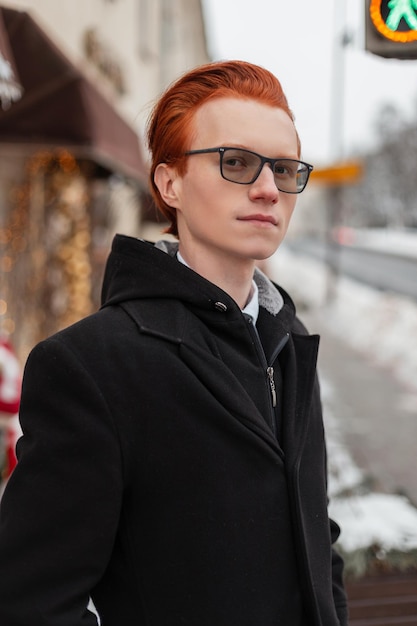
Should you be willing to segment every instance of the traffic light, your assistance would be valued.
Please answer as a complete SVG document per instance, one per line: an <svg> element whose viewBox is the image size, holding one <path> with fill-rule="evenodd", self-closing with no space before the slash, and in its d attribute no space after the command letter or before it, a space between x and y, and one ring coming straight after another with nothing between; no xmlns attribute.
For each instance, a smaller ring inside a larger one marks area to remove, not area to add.
<svg viewBox="0 0 417 626"><path fill-rule="evenodd" d="M417 0L365 0L366 13L365 20L366 25L365 34L365 49L375 54L386 58L409 59L417 59Z"/></svg>

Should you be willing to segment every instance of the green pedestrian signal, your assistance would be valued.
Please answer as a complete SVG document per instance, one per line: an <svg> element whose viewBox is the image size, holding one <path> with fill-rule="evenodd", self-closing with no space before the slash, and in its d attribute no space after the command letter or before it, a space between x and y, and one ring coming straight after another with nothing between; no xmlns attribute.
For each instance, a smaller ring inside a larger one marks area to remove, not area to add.
<svg viewBox="0 0 417 626"><path fill-rule="evenodd" d="M365 0L366 6L366 49L374 54L388 58L417 59L417 0Z"/></svg>

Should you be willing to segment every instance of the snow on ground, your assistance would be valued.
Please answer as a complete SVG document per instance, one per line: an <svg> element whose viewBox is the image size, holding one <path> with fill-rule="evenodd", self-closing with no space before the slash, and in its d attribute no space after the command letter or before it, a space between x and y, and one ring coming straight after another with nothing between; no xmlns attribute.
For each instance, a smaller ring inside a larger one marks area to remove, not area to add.
<svg viewBox="0 0 417 626"><path fill-rule="evenodd" d="M377 544L384 551L397 550L405 552L417 548L417 510L405 497L383 493L370 492L366 485L366 478L361 469L357 467L344 443L338 421L326 406L326 427L329 464L329 515L341 525L343 531L338 542L346 553ZM321 385L323 404L326 405L329 395L335 392L323 378Z"/></svg>
<svg viewBox="0 0 417 626"><path fill-rule="evenodd" d="M330 499L354 492L364 484L366 477L363 471L356 465L344 443L343 436L339 421L335 416L330 408L335 405L332 401L335 394L335 391L327 379L322 376L320 380L322 401L325 408L325 421L328 453L329 459L329 479L328 490Z"/></svg>
<svg viewBox="0 0 417 626"><path fill-rule="evenodd" d="M374 545L378 545L383 551L400 550L404 552L417 548L417 511L404 496L376 493L354 494L347 498L336 499L330 504L329 511L331 517L341 522L343 531L340 537L340 544L347 553L359 549Z"/></svg>
<svg viewBox="0 0 417 626"><path fill-rule="evenodd" d="M336 286L336 296L332 302L326 305L326 320L330 332L346 338L352 347L361 352L380 366L390 368L393 373L414 395L416 414L417 412L417 302L407 297L372 289L345 276L340 276ZM309 307L317 308L325 304L329 281L328 270L322 262L313 258L292 253L284 245L270 261L270 272L272 276L279 276L279 281L291 294L295 300ZM413 235L406 231L403 238L395 230L391 238L386 234L374 235L372 230L369 235L370 247L376 247L378 241L380 248L385 249L386 241L390 241L390 253L417 255L417 233ZM364 247L367 240L363 234L356 236Z"/></svg>
<svg viewBox="0 0 417 626"><path fill-rule="evenodd" d="M370 249L381 250L389 254L399 254L417 258L417 234L415 230L400 229L394 230L380 228L376 229L360 229L350 230L350 244L354 246L363 247Z"/></svg>
<svg viewBox="0 0 417 626"><path fill-rule="evenodd" d="M326 321L330 332L344 338L354 348L360 351L377 366L389 368L394 376L409 389L409 408L417 413L417 302L391 293L377 291L345 277L339 277L335 297L330 303L326 303L329 281L328 272L323 263L310 257L299 255L289 251L284 245L271 260L268 270L291 294L295 300L308 307L326 306ZM365 486L363 472L355 464L343 441L336 417L326 413L326 423L329 457L329 494L331 498L330 515L344 527L339 543L347 553L376 543L383 550L398 550L406 552L417 547L417 510L406 498L396 495L369 492ZM393 254L406 254L417 258L417 233L379 230L373 231L355 231L350 243L362 247L380 249ZM333 393L328 381L322 381L323 404L326 404L326 395Z"/></svg>

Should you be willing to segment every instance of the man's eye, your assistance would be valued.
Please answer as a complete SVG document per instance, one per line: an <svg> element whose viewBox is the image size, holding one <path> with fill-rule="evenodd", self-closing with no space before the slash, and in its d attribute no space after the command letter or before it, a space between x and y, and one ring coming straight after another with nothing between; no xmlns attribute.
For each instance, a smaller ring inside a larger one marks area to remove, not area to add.
<svg viewBox="0 0 417 626"><path fill-rule="evenodd" d="M235 168L243 168L247 166L246 161L241 157L228 157L228 158L224 160L224 164L226 167Z"/></svg>
<svg viewBox="0 0 417 626"><path fill-rule="evenodd" d="M275 169L275 174L282 177L287 177L294 178L296 175L296 170L284 164L276 164Z"/></svg>

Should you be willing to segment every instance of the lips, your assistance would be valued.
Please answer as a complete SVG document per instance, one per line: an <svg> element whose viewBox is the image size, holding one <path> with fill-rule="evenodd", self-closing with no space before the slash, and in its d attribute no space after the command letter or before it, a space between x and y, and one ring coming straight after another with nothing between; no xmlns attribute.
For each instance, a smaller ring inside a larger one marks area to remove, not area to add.
<svg viewBox="0 0 417 626"><path fill-rule="evenodd" d="M254 214L252 215L251 215L239 218L242 221L260 222L269 223L275 226L277 225L277 219L270 215L258 214Z"/></svg>

